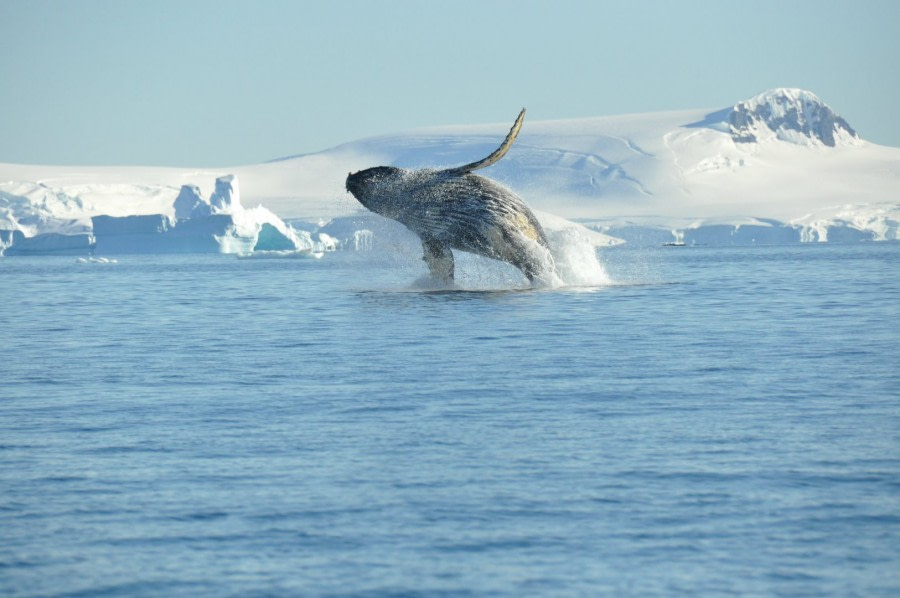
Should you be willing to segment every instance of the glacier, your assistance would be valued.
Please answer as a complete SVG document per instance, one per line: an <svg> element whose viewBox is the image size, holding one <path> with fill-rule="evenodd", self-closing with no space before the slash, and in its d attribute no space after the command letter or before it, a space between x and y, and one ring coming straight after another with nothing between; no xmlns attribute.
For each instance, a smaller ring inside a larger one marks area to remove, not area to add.
<svg viewBox="0 0 900 598"><path fill-rule="evenodd" d="M589 237L592 246L680 244L750 245L813 242L887 241L900 239L900 149L869 143L841 116L810 91L778 87L722 108L555 120L527 120L510 154L483 174L511 188L544 217L551 231L571 230L572 222L598 236ZM7 255L65 252L109 253L186 252L323 251L327 249L373 250L397 237L398 232L374 220L344 189L345 173L374 165L439 168L465 163L492 150L509 125L505 123L433 127L353 141L321 152L224 170L150 167L88 167L0 164L0 251ZM241 201L259 205L244 209Z"/></svg>

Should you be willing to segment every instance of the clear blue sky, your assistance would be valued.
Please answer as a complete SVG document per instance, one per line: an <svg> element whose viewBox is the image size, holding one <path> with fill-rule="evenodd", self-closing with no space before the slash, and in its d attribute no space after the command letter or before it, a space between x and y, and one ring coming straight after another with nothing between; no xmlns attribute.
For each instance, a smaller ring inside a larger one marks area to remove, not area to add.
<svg viewBox="0 0 900 598"><path fill-rule="evenodd" d="M384 1L72 0L0 0L0 161L16 163L209 166L233 166L319 150L367 136L396 132L419 126L510 121L522 105L535 120L692 108L725 107L771 87L801 87L815 92L870 141L900 147L900 35L900 0L818 0L544 1L450 0Z"/></svg>

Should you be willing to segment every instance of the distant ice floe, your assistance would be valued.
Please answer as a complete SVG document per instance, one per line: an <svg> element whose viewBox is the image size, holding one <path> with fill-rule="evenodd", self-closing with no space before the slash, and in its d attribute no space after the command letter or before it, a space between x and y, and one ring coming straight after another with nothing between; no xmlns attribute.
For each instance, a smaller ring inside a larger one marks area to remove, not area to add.
<svg viewBox="0 0 900 598"><path fill-rule="evenodd" d="M800 230L800 242L843 242L900 240L900 206L888 203L880 204L852 205L836 206L819 210L792 221L792 225Z"/></svg>
<svg viewBox="0 0 900 598"><path fill-rule="evenodd" d="M117 264L118 260L110 258L100 257L82 257L76 258L75 262L78 264Z"/></svg>
<svg viewBox="0 0 900 598"><path fill-rule="evenodd" d="M595 222L592 227L622 239L632 246L673 245L693 246L698 245L727 246L776 245L802 243L849 243L875 241L900 241L900 206L892 203L848 205L824 208L787 222L766 218L699 219L681 227L672 228L651 224L611 225Z"/></svg>

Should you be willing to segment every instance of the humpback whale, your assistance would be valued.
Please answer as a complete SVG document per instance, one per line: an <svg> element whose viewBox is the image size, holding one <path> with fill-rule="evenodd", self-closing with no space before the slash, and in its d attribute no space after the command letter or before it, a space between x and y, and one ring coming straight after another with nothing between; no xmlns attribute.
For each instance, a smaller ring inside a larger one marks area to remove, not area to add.
<svg viewBox="0 0 900 598"><path fill-rule="evenodd" d="M521 128L525 113L524 107L504 140L496 150L480 160L461 166L442 170L428 169L406 169L389 166L378 166L349 174L346 180L346 189L366 208L380 215L400 222L421 239L425 261L433 278L448 283L454 279L454 262L452 250L464 251L507 262L518 268L532 282L551 279L556 273L546 236L537 219L521 198L506 187L472 172L495 164L508 152Z"/></svg>

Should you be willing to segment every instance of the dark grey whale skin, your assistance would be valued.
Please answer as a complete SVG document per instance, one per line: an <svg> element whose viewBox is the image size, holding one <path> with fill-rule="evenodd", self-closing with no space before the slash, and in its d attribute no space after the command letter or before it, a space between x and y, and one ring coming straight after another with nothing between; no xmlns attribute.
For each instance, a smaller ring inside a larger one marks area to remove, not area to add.
<svg viewBox="0 0 900 598"><path fill-rule="evenodd" d="M443 170L422 169L410 170L387 166L379 166L348 174L345 188L366 208L378 214L398 221L420 237L423 245L424 258L433 277L451 282L454 276L453 249L469 252L510 263L522 271L531 282L555 271L546 236L536 217L523 201L512 191L487 178L472 174L472 170L493 164L505 154L518 132L524 114L523 110L503 144L493 153L484 159L466 166Z"/></svg>

